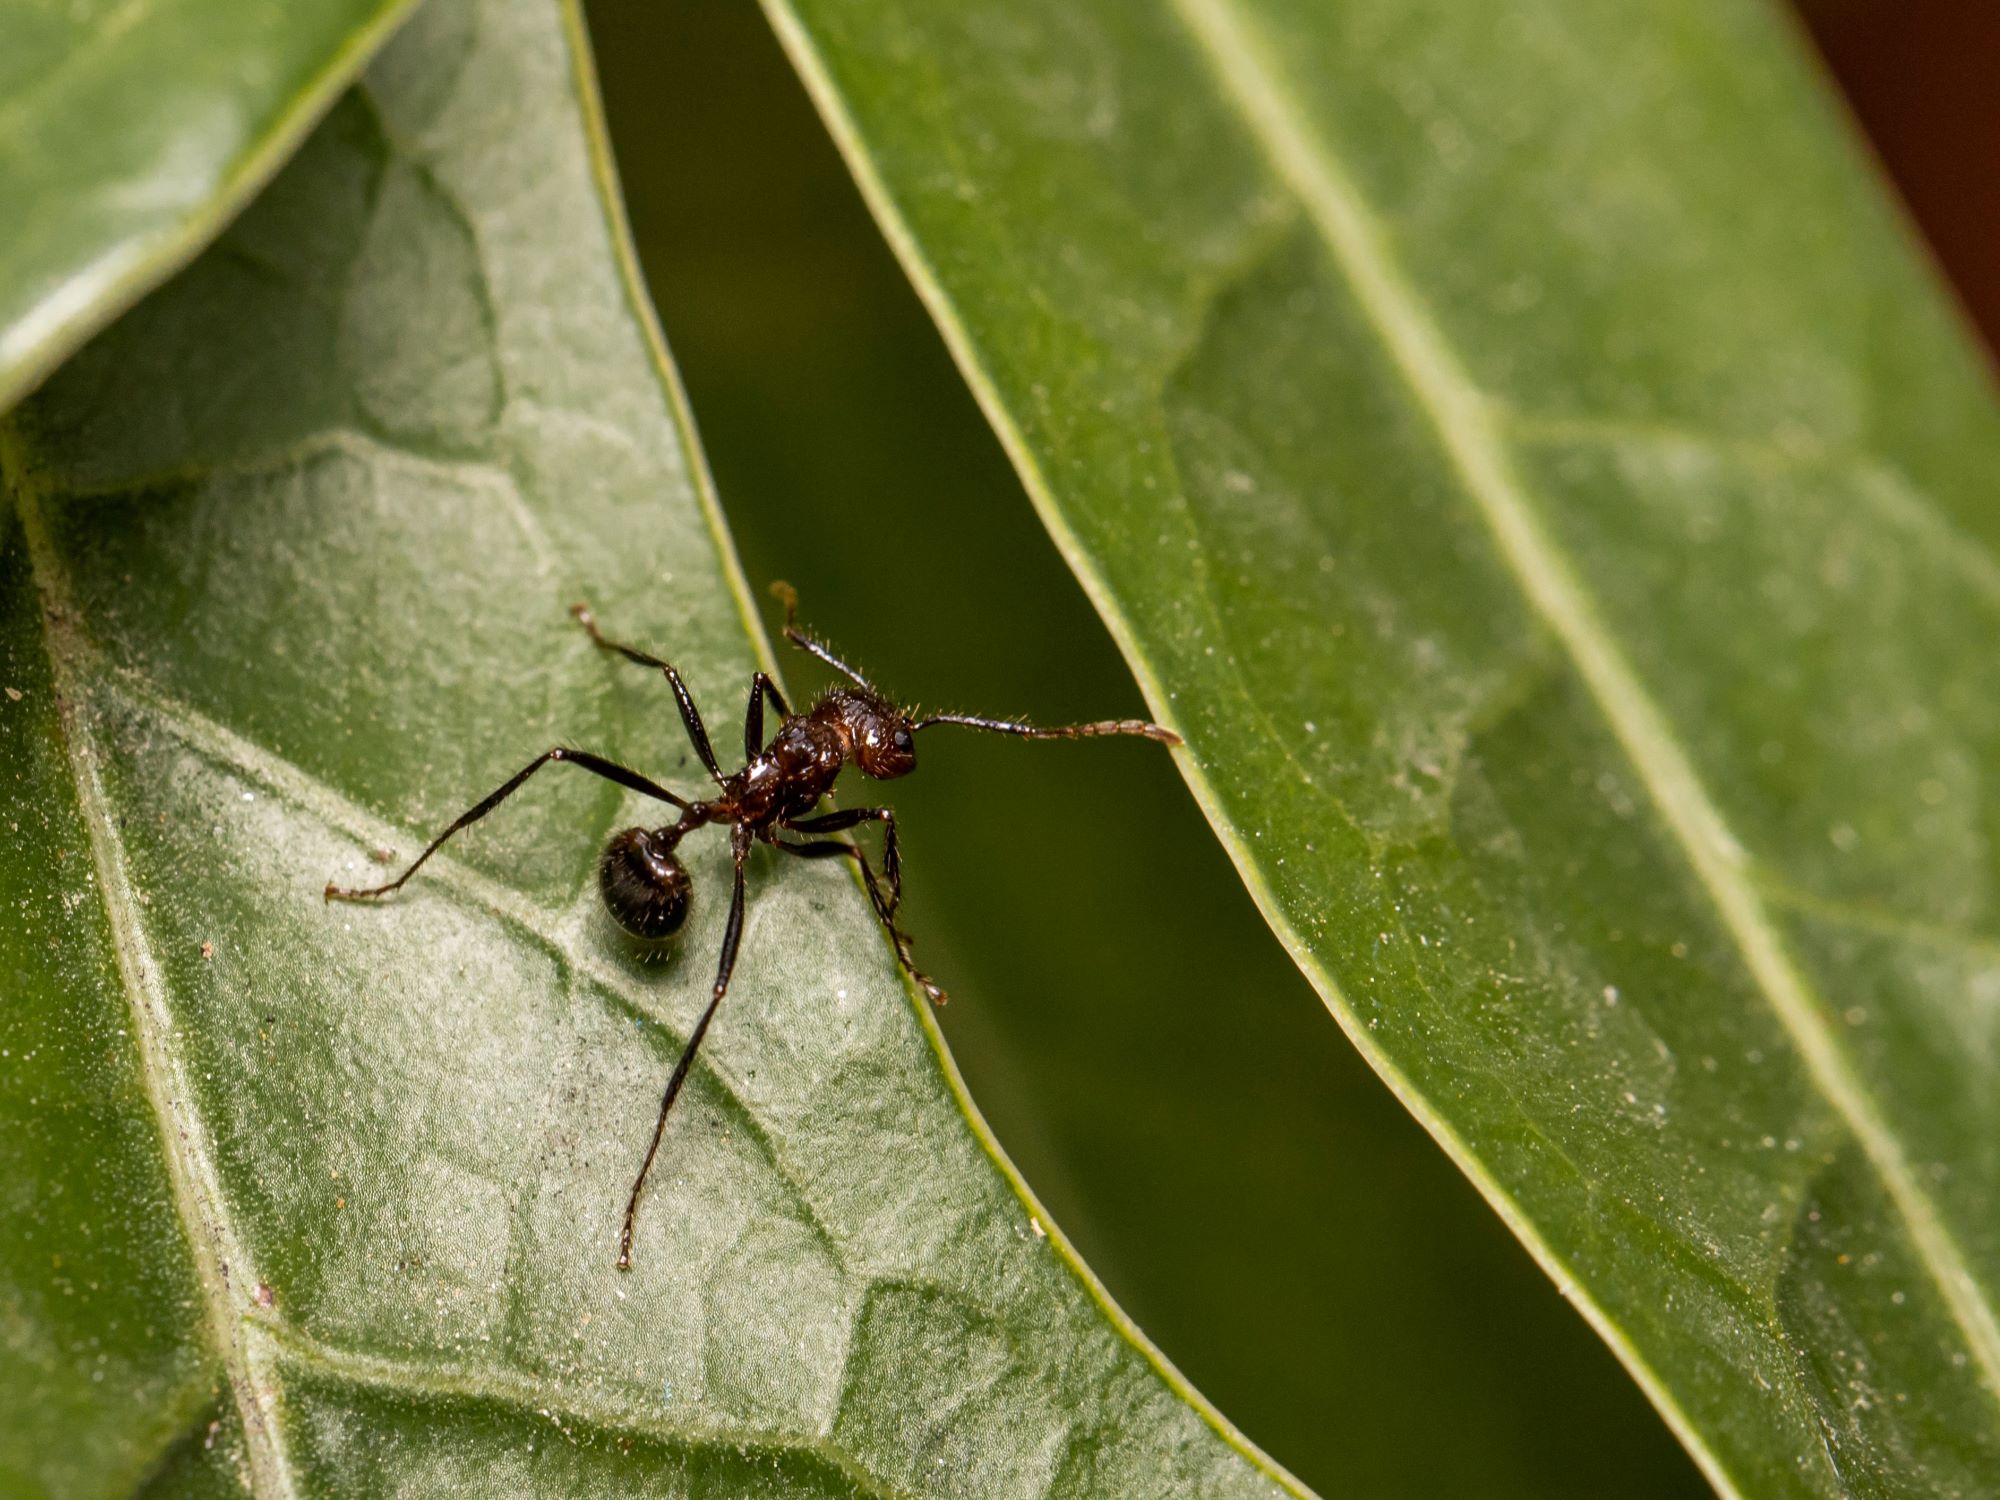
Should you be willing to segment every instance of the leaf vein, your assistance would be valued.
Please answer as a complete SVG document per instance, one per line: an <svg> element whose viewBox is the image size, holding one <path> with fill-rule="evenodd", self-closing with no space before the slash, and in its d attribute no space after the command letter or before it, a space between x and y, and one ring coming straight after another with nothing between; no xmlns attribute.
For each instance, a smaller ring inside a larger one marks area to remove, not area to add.
<svg viewBox="0 0 2000 1500"><path fill-rule="evenodd" d="M192 1090L184 1063L176 1049L161 974L146 938L110 799L100 779L100 762L81 681L91 649L80 637L66 582L11 432L0 438L0 454L16 479L16 500L42 605L44 643L55 687L58 716L82 820L87 828L95 877L126 997L144 1086L161 1131L169 1187L189 1243L206 1319L241 1418L255 1493L279 1500L296 1494L275 1415L276 1394L242 1335L241 1318L250 1306L257 1275L232 1224L203 1122L189 1103Z"/></svg>
<svg viewBox="0 0 2000 1500"><path fill-rule="evenodd" d="M1825 896L1787 883L1779 877L1759 874L1755 880L1758 888L1772 905L1833 926L1888 937L1917 946L1945 951L1986 964L2000 965L2000 940L1939 923L1926 922L1883 906Z"/></svg>
<svg viewBox="0 0 2000 1500"><path fill-rule="evenodd" d="M798 1434L716 1424L693 1429L670 1421L645 1419L629 1409L604 1409L577 1402L552 1402L545 1387L501 1369L469 1369L417 1364L321 1342L291 1326L251 1314L245 1322L286 1361L346 1384L438 1399L480 1401L555 1421L560 1418L604 1432L628 1433L680 1446L745 1452L757 1450L794 1452L821 1459L854 1484L860 1494L880 1500L905 1500L906 1492L887 1486L829 1438L809 1439Z"/></svg>

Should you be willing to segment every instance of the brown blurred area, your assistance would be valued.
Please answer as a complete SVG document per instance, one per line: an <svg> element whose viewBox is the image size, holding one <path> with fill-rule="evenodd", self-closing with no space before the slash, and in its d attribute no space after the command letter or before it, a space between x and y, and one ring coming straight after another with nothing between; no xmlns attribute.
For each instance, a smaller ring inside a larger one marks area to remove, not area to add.
<svg viewBox="0 0 2000 1500"><path fill-rule="evenodd" d="M2000 350L2000 5L1993 0L1797 0L1797 9L1881 163L1985 343L1990 357Z"/></svg>

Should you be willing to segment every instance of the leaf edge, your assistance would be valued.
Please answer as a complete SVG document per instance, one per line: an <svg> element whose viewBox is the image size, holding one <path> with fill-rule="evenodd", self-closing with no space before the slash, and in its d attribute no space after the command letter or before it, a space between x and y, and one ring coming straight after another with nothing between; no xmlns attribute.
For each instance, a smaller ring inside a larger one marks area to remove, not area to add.
<svg viewBox="0 0 2000 1500"><path fill-rule="evenodd" d="M277 174L366 65L417 8L421 0L388 0L366 24L355 30L283 109L274 127L224 171L215 189L199 207L168 227L125 242L124 263L98 296L57 320L16 359L0 365L0 417L10 413L37 390L75 351L192 261L215 240Z"/></svg>

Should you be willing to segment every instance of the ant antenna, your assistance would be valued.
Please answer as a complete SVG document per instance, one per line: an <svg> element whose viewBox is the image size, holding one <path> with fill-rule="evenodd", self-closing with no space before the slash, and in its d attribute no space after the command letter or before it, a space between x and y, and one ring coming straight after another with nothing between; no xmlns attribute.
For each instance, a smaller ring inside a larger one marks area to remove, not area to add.
<svg viewBox="0 0 2000 1500"><path fill-rule="evenodd" d="M842 660L827 646L797 627L796 616L799 600L797 592L789 583L778 579L770 584L770 594L784 605L785 613L784 637L790 642L839 672L863 688L879 695L879 690L860 672Z"/></svg>
<svg viewBox="0 0 2000 1500"><path fill-rule="evenodd" d="M937 725L956 725L1037 740L1070 739L1124 735L1144 737L1171 746L1183 745L1183 739L1172 730L1151 722L1132 719L1094 722L1062 726L1036 726L1025 722L1002 720L962 714L936 714L921 719L912 726L914 731Z"/></svg>

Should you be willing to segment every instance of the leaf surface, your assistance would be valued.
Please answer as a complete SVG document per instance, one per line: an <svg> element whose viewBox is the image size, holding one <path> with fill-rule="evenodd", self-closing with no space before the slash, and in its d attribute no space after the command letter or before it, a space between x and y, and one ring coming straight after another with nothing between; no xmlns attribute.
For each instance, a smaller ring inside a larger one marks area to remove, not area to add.
<svg viewBox="0 0 2000 1500"><path fill-rule="evenodd" d="M592 649L563 609L587 596L609 630L659 648L682 668L724 748L757 659L745 601L625 247L574 7L523 0L444 0L425 8L218 244L64 367L6 427L0 635L10 857L0 891L27 920L4 927L1 1304L13 1381L0 1411L0 1472L11 1492L67 1494L1260 1495L1296 1492L1163 1366L1042 1222L975 1119L850 879L758 852L742 962L654 1171L629 1277L612 1269L619 1218L665 1075L706 997L727 901L723 841L690 841L697 905L684 937L650 962L611 926L595 894L595 857L607 832L659 812L561 766L538 778L379 908L324 905L324 882L362 883L552 743L586 744L692 792L699 774L660 680Z"/></svg>
<svg viewBox="0 0 2000 1500"><path fill-rule="evenodd" d="M10 407L91 334L193 255L271 174L409 8L410 0L290 0L278 6L249 0L93 0L63 5L3 0L0 17L0 202L8 206L6 235L0 238L0 412Z"/></svg>
<svg viewBox="0 0 2000 1500"><path fill-rule="evenodd" d="M2000 1105L1990 1014L2000 963L2000 711L1995 409L1983 375L1784 34L1762 7L1730 0L1620 7L1187 0L1156 9L1050 0L977 15L914 4L770 0L772 18L1036 500L1163 714L1188 734L1196 789L1272 922L1353 1038L1619 1353L1720 1489L1755 1495L1980 1494L2000 1469Z"/></svg>

